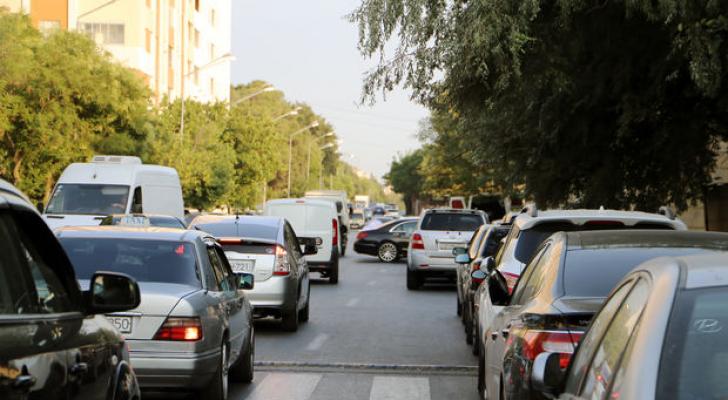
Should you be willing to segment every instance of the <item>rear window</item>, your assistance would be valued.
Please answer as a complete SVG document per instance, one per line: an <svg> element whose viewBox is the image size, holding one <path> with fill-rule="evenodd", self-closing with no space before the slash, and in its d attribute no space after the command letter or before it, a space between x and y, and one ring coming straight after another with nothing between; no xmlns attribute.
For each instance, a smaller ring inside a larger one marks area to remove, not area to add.
<svg viewBox="0 0 728 400"><path fill-rule="evenodd" d="M483 218L479 215L459 213L427 213L423 218L420 230L431 231L459 231L463 232L467 231L472 232L477 230L484 222Z"/></svg>
<svg viewBox="0 0 728 400"><path fill-rule="evenodd" d="M216 223L195 225L195 228L211 234L216 237L243 237L258 238L270 240L276 240L278 235L278 226L263 224L241 223L236 224L232 222L225 223Z"/></svg>
<svg viewBox="0 0 728 400"><path fill-rule="evenodd" d="M624 248L573 250L567 252L565 260L563 278L565 294L569 296L582 297L606 297L613 288L624 276L641 263L657 257L670 256L681 256L705 252L709 250L701 248L681 248L652 247L648 248Z"/></svg>
<svg viewBox="0 0 728 400"><path fill-rule="evenodd" d="M197 287L201 286L197 268L194 243L171 241L110 238L61 238L60 241L73 265L78 279L87 280L97 271L104 271L124 273L129 275L140 282L160 282L192 285Z"/></svg>

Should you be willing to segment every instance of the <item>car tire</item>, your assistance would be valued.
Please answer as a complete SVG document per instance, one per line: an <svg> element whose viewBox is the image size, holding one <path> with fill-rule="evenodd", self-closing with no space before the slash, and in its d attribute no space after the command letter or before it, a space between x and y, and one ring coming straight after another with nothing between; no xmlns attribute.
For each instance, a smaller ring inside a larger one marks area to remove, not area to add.
<svg viewBox="0 0 728 400"><path fill-rule="evenodd" d="M377 256L381 262L388 263L392 263L397 261L399 257L399 252L397 247L394 243L390 242L382 242L377 248Z"/></svg>
<svg viewBox="0 0 728 400"><path fill-rule="evenodd" d="M255 342L255 332L253 327L251 327L248 345L244 347L244 351L237 362L230 370L229 378L234 382L243 383L249 383L253 381L254 375Z"/></svg>
<svg viewBox="0 0 728 400"><path fill-rule="evenodd" d="M297 332L299 325L299 314L297 308L298 308L297 301L291 310L286 310L282 311L282 318L281 325L283 330L289 332Z"/></svg>
<svg viewBox="0 0 728 400"><path fill-rule="evenodd" d="M223 343L221 347L221 362L208 385L199 393L199 398L203 398L207 400L227 400L228 396L228 374L227 361L228 353L227 344Z"/></svg>
<svg viewBox="0 0 728 400"><path fill-rule="evenodd" d="M334 254L334 258L330 266L330 270L328 276L330 285L331 284L337 284L339 279L339 256L338 254Z"/></svg>
<svg viewBox="0 0 728 400"><path fill-rule="evenodd" d="M299 322L303 323L308 322L309 318L310 302L310 286L309 286L306 304L304 308L300 310L298 314Z"/></svg>
<svg viewBox="0 0 728 400"><path fill-rule="evenodd" d="M422 285L422 278L419 273L415 272L417 271L411 271L408 267L407 272L407 289L410 290L415 290L419 289Z"/></svg>

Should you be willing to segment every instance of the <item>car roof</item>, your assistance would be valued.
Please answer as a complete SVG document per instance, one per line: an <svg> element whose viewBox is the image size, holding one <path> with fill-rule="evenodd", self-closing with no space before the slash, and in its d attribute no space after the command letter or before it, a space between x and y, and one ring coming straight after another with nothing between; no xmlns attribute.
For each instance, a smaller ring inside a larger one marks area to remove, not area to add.
<svg viewBox="0 0 728 400"><path fill-rule="evenodd" d="M269 200L266 205L287 205L291 204L302 205L309 205L336 209L333 201L319 198L288 198L282 199Z"/></svg>
<svg viewBox="0 0 728 400"><path fill-rule="evenodd" d="M671 247L676 248L685 247L712 248L718 250L728 250L728 233L687 231L665 230L599 230L597 231L580 231L561 233L566 236L569 250L584 249L629 248L660 247Z"/></svg>
<svg viewBox="0 0 728 400"><path fill-rule="evenodd" d="M525 212L518 215L513 223L521 230L529 229L545 221L568 221L580 225L586 222L593 221L619 221L629 226L639 223L659 223L671 226L674 229L687 230L686 225L678 219L672 219L660 214L637 211L610 210L604 209L574 209L572 210L539 210L535 217Z"/></svg>
<svg viewBox="0 0 728 400"><path fill-rule="evenodd" d="M58 238L104 238L127 239L142 239L157 240L180 241L191 242L198 238L212 238L209 234L201 231L191 230L185 230L174 228L152 227L143 227L112 225L114 226L91 226L63 227L56 230L55 232Z"/></svg>
<svg viewBox="0 0 728 400"><path fill-rule="evenodd" d="M434 208L432 209L427 209L423 211L423 215L427 213L460 213L480 215L484 214L484 212L480 210L474 209L466 209L444 208Z"/></svg>
<svg viewBox="0 0 728 400"><path fill-rule="evenodd" d="M284 218L276 216L261 216L239 215L206 215L195 217L189 226L199 225L218 224L237 223L241 224L252 223L260 225L279 226Z"/></svg>
<svg viewBox="0 0 728 400"><path fill-rule="evenodd" d="M23 199L30 205L31 203L29 199L25 194L10 183L0 178L0 195L6 194L10 194L19 197Z"/></svg>
<svg viewBox="0 0 728 400"><path fill-rule="evenodd" d="M127 216L135 216L153 218L166 218L170 219L179 220L179 218L177 217L165 214L158 214L138 213L119 213L115 214L111 214L110 217L115 218L119 218Z"/></svg>

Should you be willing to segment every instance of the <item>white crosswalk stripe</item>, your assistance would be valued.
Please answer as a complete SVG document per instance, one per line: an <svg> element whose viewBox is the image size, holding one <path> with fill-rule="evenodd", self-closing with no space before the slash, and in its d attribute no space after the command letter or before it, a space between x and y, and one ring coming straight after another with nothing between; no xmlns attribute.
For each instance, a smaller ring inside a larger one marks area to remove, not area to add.
<svg viewBox="0 0 728 400"><path fill-rule="evenodd" d="M245 399L247 400L309 400L311 396L322 377L320 374L304 374L282 373L271 373L266 375L262 382L258 384L252 394Z"/></svg>
<svg viewBox="0 0 728 400"><path fill-rule="evenodd" d="M430 387L428 378L416 377L382 376L375 376L373 382L370 394L370 400L430 400Z"/></svg>

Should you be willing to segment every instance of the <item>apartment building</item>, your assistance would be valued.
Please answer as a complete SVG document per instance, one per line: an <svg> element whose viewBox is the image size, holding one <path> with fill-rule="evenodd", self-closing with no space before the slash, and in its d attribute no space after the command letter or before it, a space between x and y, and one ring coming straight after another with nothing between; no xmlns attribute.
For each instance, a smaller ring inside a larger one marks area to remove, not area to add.
<svg viewBox="0 0 728 400"><path fill-rule="evenodd" d="M153 99L157 103L166 97L173 99L182 97L204 102L229 101L230 92L231 0L0 0L0 6L8 7L11 11L28 13L34 25L44 32L54 29L75 29L86 34L123 64L138 73L147 83L153 92Z"/></svg>

